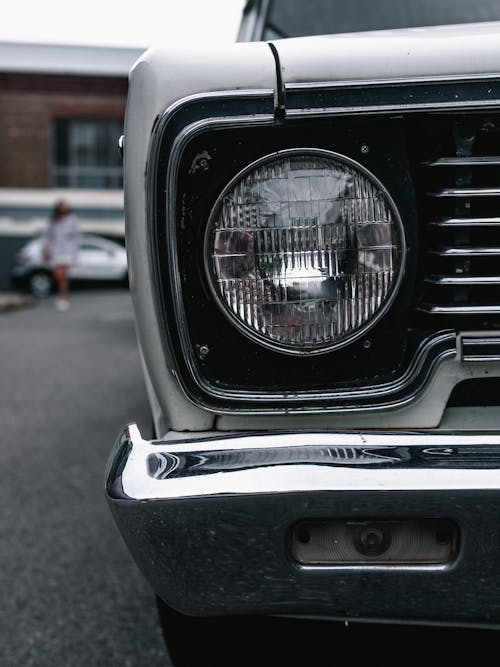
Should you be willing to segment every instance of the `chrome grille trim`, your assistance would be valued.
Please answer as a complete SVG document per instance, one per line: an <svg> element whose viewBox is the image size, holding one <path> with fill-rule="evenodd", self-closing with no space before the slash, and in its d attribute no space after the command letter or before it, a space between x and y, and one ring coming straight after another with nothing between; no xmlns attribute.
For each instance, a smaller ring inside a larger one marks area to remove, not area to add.
<svg viewBox="0 0 500 667"><path fill-rule="evenodd" d="M443 188L434 192L429 192L428 196L437 198L444 197L472 198L477 197L500 197L500 188L495 188L478 187L474 188Z"/></svg>
<svg viewBox="0 0 500 667"><path fill-rule="evenodd" d="M443 157L423 162L424 166L443 166L447 167L452 166L493 166L500 165L500 156L461 156L457 157Z"/></svg>
<svg viewBox="0 0 500 667"><path fill-rule="evenodd" d="M437 276L433 275L425 278L425 282L431 283L437 285L500 285L500 276L480 276L476 277L466 276Z"/></svg>
<svg viewBox="0 0 500 667"><path fill-rule="evenodd" d="M324 395L310 391L295 394L294 399L302 402L325 399L331 402L327 409L331 412L373 411L385 407L399 407L414 399L443 362L456 357L456 334L451 331L441 331L423 341L417 350L410 365L402 375L393 381L364 388L343 387ZM248 391L221 389L204 383L202 378L197 379L203 387L214 396L227 399L229 398L244 403L248 401L263 401L277 403L288 397L284 394L273 394L253 393ZM308 414L323 414L325 410L324 404L307 410ZM406 393L413 383L419 383L415 392ZM275 414L288 414L289 410L280 411L278 407L274 407ZM447 347L439 352L440 346ZM231 413L226 409L219 412ZM301 408L302 414L307 411Z"/></svg>
<svg viewBox="0 0 500 667"><path fill-rule="evenodd" d="M490 226L495 227L500 226L500 217L490 217L488 218L473 217L469 218L446 218L439 220L433 220L429 222L429 226L440 227L471 227Z"/></svg>
<svg viewBox="0 0 500 667"><path fill-rule="evenodd" d="M500 361L500 332L493 332L490 334L481 332L477 334L470 334L468 333L458 337L457 346L462 361L473 362L483 362Z"/></svg>
<svg viewBox="0 0 500 667"><path fill-rule="evenodd" d="M500 248L494 247L463 247L461 248L457 247L455 248L441 248L431 249L429 253L441 256L500 256Z"/></svg>
<svg viewBox="0 0 500 667"><path fill-rule="evenodd" d="M433 315L472 317L483 316L480 326L487 330L495 327L500 310L500 272L497 265L500 257L500 114L485 114L440 115L435 119L428 119L421 127L428 142L424 153L415 159L422 173L422 181L419 187L422 201L425 275L423 277L424 293L416 310ZM457 321L457 328L470 328L470 321ZM439 136L435 143L429 138Z"/></svg>
<svg viewBox="0 0 500 667"><path fill-rule="evenodd" d="M452 306L444 306L424 303L418 308L421 310L428 313L433 314L458 315L480 314L481 315L500 315L500 305L482 306L475 305L471 306L460 306L456 305Z"/></svg>

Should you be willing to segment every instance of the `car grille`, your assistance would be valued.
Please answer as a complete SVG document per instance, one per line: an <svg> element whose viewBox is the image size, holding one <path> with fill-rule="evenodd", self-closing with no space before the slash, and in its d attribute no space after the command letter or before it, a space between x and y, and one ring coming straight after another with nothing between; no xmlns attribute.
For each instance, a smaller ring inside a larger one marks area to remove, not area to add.
<svg viewBox="0 0 500 667"><path fill-rule="evenodd" d="M463 319L473 316L475 326L484 329L500 322L500 118L495 115L472 115L431 120L426 132L429 138L433 135L439 136L439 148L444 152L420 160L420 177L424 260L423 293L417 309L433 316L451 316L455 327L470 326Z"/></svg>

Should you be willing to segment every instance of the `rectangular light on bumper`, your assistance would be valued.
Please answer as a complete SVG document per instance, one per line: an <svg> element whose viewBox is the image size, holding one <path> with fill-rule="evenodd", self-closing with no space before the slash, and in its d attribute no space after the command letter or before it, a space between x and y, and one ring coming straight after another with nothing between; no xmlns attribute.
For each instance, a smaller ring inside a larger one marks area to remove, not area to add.
<svg viewBox="0 0 500 667"><path fill-rule="evenodd" d="M451 563L456 556L459 542L459 531L454 523L445 519L425 519L346 520L338 519L319 519L299 521L291 531L291 554L299 563L307 565L435 565Z"/></svg>

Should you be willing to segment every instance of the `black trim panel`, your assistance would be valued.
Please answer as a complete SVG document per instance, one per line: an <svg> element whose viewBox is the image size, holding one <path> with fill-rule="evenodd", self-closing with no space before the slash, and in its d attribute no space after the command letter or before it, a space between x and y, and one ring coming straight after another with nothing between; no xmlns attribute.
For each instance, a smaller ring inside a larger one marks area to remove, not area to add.
<svg viewBox="0 0 500 667"><path fill-rule="evenodd" d="M409 112L459 111L464 104L467 111L471 104L481 106L481 97L500 106L500 80L289 88L286 101L292 115L256 129L252 126L259 114L270 115L274 111L272 96L231 98L231 94L189 101L169 117L162 120L157 131L155 168L156 183L150 207L155 233L151 249L155 264L155 277L160 289L157 296L158 310L165 336L171 337L177 364L176 373L186 393L195 402L216 413L239 412L254 413L302 411L374 410L406 404L421 392L440 360L456 355L456 339L453 330L433 327L418 330L408 321L408 333L411 331L412 344L404 346L408 356L402 365L374 379L346 382L346 378L321 380L321 369L314 370L309 380L303 359L285 359L289 366L303 364L295 379L288 372L283 382L275 371L266 386L265 375L279 357L254 345L245 358L237 344L228 343L218 321L215 304L210 304L208 290L203 289L202 260L198 256L200 217L191 218L196 223L192 241L182 241L190 235L186 231L187 218L182 211L185 203L177 198L176 215L179 216L180 229L173 254L165 251L177 234L173 221L169 221L165 193L179 174L171 173L169 183L164 178L172 159L172 149L183 174L200 137L213 138L215 132L239 137L248 161L260 155L250 133L268 135L305 124L330 109L323 121L338 124L334 117L348 113L357 104L355 126L363 117L366 128L384 113L396 127ZM197 308L196 291L208 302L201 304L198 331L214 333L221 344L219 355L212 356L215 342L197 334L191 317ZM418 368L407 380L402 379L418 349L434 336L435 344L430 345ZM205 197L205 185L217 193L227 180L215 174L215 184L209 175L204 187L200 180L200 196ZM398 100L405 113L394 116L392 104ZM378 176L381 172L369 161L375 159L373 152L365 163ZM409 222L412 213L408 210L407 229L418 228L416 221ZM209 213L209 196L198 211ZM226 378L217 376L219 370L224 368L224 356L226 357ZM187 291L180 301L175 292L177 287ZM238 154L232 155L232 169L237 170ZM195 277L193 292L189 286L189 272ZM411 288L405 299L410 313ZM246 364L247 372L245 378L238 364ZM179 135L187 136L179 149ZM320 379L316 382L311 379L318 370ZM357 136L360 146L366 134ZM232 128L230 119L239 118ZM284 146L277 140L277 151Z"/></svg>

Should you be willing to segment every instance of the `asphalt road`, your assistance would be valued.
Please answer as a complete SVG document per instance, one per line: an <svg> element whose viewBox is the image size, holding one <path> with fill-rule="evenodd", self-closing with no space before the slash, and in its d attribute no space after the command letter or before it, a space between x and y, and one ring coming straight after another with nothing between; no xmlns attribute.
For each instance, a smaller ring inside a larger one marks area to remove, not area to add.
<svg viewBox="0 0 500 667"><path fill-rule="evenodd" d="M104 469L113 443L123 425L134 420L144 429L150 424L134 331L130 295L125 289L73 293L71 310L64 313L56 312L51 299L32 306L0 313L0 472L0 592L0 666L5 667L156 667L170 665L157 622L153 593L128 553L113 522L104 497Z"/></svg>
<svg viewBox="0 0 500 667"><path fill-rule="evenodd" d="M63 313L56 312L52 299L0 314L0 667L172 667L158 625L153 592L132 560L116 528L104 497L104 471L114 440L127 422L136 421L145 433L150 421L135 337L130 296L125 289L73 292L71 310ZM376 626L369 630L352 624L350 633L332 640L337 651L350 650L363 661L369 661L382 650L382 661L389 666L401 662L401 652L392 649L398 642L411 647L412 656L424 660L435 653L436 644L450 658L460 658L467 647L480 645L485 653L495 650L498 632L481 631L408 629ZM332 645L331 630L320 626L308 638L302 628L273 641L278 648L289 644L290 636L301 639L290 645L293 653L300 645L307 654ZM259 665L271 665L264 647ZM304 658L299 664L314 665L314 659ZM272 665L289 664L281 658ZM213 641L224 641L225 637L215 636Z"/></svg>

